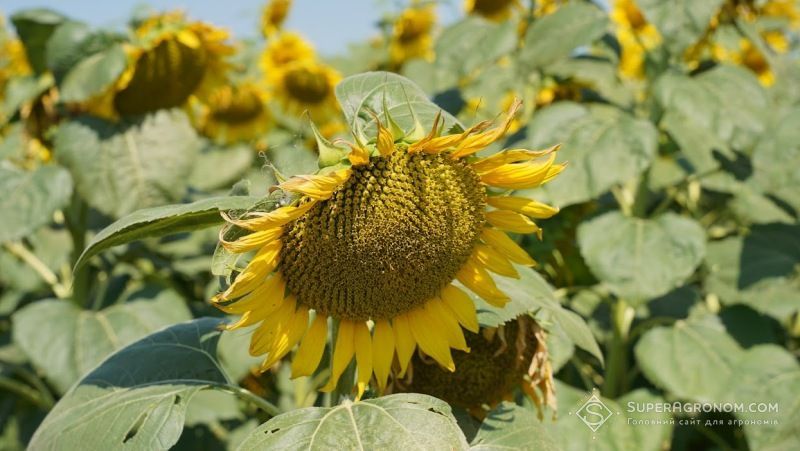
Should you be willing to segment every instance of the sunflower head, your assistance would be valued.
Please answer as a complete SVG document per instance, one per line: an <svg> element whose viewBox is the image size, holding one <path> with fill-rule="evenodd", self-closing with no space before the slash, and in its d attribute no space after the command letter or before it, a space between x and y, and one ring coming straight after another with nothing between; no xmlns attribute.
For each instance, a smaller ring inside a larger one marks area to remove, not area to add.
<svg viewBox="0 0 800 451"><path fill-rule="evenodd" d="M521 8L521 4L519 0L465 0L465 9L468 14L478 15L490 20L499 22L507 19L512 15L514 11Z"/></svg>
<svg viewBox="0 0 800 451"><path fill-rule="evenodd" d="M570 0L535 0L534 13L534 17L542 17L553 13L558 10L559 7L563 4Z"/></svg>
<svg viewBox="0 0 800 451"><path fill-rule="evenodd" d="M617 38L621 48L620 65L620 71L625 77L637 79L644 77L644 64L647 51L657 46L661 41L661 36L653 24L649 23L642 12L633 0L615 0L611 13L612 21L616 24Z"/></svg>
<svg viewBox="0 0 800 451"><path fill-rule="evenodd" d="M292 5L292 0L269 0L263 10L261 18L261 30L263 36L268 38L279 32L288 15Z"/></svg>
<svg viewBox="0 0 800 451"><path fill-rule="evenodd" d="M257 324L251 343L251 354L267 356L261 369L268 369L299 343L293 365L294 376L311 374L319 365L330 321L336 328L331 377L325 389L332 389L355 356L360 396L373 377L380 392L386 387L391 374L404 375L416 348L451 372L456 368L450 349L470 350L461 327L477 333L478 325L474 302L456 281L496 307L503 306L510 298L496 286L489 272L519 278L513 264L532 265L534 260L503 232L542 233L532 219L550 217L558 210L526 198L502 195L494 190L534 188L558 175L565 165L554 163L555 148L542 151L511 149L481 159L473 156L506 134L520 105L516 101L499 127L485 121L456 134L442 134L443 122L437 116L429 133L403 132L387 113L384 123L376 116L377 136L340 147L344 161L324 169L318 174L291 178L278 187L298 197L291 203L270 212L253 212L238 218L227 218L230 225L252 232L229 242L222 233L222 245L233 253L256 253L229 286L212 301L225 312L243 315L231 329Z"/></svg>
<svg viewBox="0 0 800 451"><path fill-rule="evenodd" d="M289 64L298 61L307 61L315 59L315 52L313 46L305 40L298 34L290 32L282 32L270 38L264 51L261 56L260 65L263 72L268 76L274 76L283 68Z"/></svg>
<svg viewBox="0 0 800 451"><path fill-rule="evenodd" d="M12 37L6 31L4 16L0 15L0 101L2 101L8 81L14 78L30 74L32 70L28 62L24 47L20 40Z"/></svg>
<svg viewBox="0 0 800 451"><path fill-rule="evenodd" d="M315 60L302 60L290 63L275 71L268 77L274 94L287 112L298 115L307 110L313 119L319 121L327 121L338 112L334 92L334 88L341 78L340 74L333 68Z"/></svg>
<svg viewBox="0 0 800 451"><path fill-rule="evenodd" d="M492 408L504 400L513 399L514 391L519 388L528 395L537 407L550 406L555 410L555 403L553 373L547 350L544 331L531 317L522 316L497 328L481 328L478 333L467 332L465 337L469 352L455 350L452 356L459 371L451 372L442 368L434 361L418 353L413 356L407 376L395 384L397 391L424 393L441 399L452 405L464 408L481 419L486 413L485 407Z"/></svg>
<svg viewBox="0 0 800 451"><path fill-rule="evenodd" d="M89 110L106 117L142 114L160 109L180 107L193 95L203 97L224 81L227 64L223 59L234 51L226 42L228 38L227 32L204 23L187 21L181 12L173 12L148 18L136 29L134 42L126 46L129 62L128 67L119 78L106 92L90 103Z"/></svg>
<svg viewBox="0 0 800 451"><path fill-rule="evenodd" d="M208 97L207 101L199 106L200 111L198 127L205 135L217 142L227 144L244 141L251 141L265 134L271 125L271 116L266 103L268 99L267 93L251 81L234 85L224 85L214 90Z"/></svg>
<svg viewBox="0 0 800 451"><path fill-rule="evenodd" d="M768 60L762 51L758 48L749 40L743 38L738 41L738 48L732 49L716 42L711 48L711 52L714 58L719 61L742 65L752 71L758 78L761 84L765 86L771 86L775 81L775 77Z"/></svg>
<svg viewBox="0 0 800 451"><path fill-rule="evenodd" d="M436 21L435 6L430 4L412 6L401 13L394 22L392 32L392 39L390 45L390 58L396 64L401 64L410 58L424 58L429 59L433 57L432 42L432 31Z"/></svg>

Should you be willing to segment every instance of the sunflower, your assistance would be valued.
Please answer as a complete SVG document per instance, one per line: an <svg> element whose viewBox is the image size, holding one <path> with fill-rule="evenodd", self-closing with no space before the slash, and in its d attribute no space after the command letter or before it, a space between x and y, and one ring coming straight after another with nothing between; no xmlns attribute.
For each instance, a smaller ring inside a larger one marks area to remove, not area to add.
<svg viewBox="0 0 800 451"><path fill-rule="evenodd" d="M292 62L312 60L315 58L315 51L311 44L306 41L298 34L290 32L283 32L270 38L266 48L262 54L260 64L262 71L269 76Z"/></svg>
<svg viewBox="0 0 800 451"><path fill-rule="evenodd" d="M504 21L510 17L515 9L519 9L522 6L519 0L465 0L464 6L466 13L474 15L478 15L490 20L498 22Z"/></svg>
<svg viewBox="0 0 800 451"><path fill-rule="evenodd" d="M760 83L764 86L771 86L775 81L775 76L766 57L763 52L756 47L750 40L742 38L738 42L738 48L731 49L716 42L711 48L712 54L717 61L742 65L752 71L758 78Z"/></svg>
<svg viewBox="0 0 800 451"><path fill-rule="evenodd" d="M620 72L628 78L642 78L644 74L644 61L646 52L655 47L661 42L661 37L655 26L648 22L641 11L633 0L615 0L611 12L611 18L617 27L617 37L621 47Z"/></svg>
<svg viewBox="0 0 800 451"><path fill-rule="evenodd" d="M391 61L398 66L411 58L418 58L433 59L433 48L432 31L436 21L436 14L433 4L415 4L402 12L395 21L393 25L392 37L389 48Z"/></svg>
<svg viewBox="0 0 800 451"><path fill-rule="evenodd" d="M329 66L315 60L299 60L288 64L279 70L274 71L268 76L273 93L286 112L298 116L307 110L313 119L320 122L326 122L333 118L339 110L334 93L334 88L341 78L340 74L334 69Z"/></svg>
<svg viewBox="0 0 800 451"><path fill-rule="evenodd" d="M6 30L4 17L0 14L0 101L3 100L7 84L12 79L30 74L32 71L27 59L24 46L19 39L13 38L7 34Z"/></svg>
<svg viewBox="0 0 800 451"><path fill-rule="evenodd" d="M448 371L435 362L419 354L413 355L406 378L397 381L394 391L422 393L430 395L467 410L474 416L481 419L485 416L487 407L491 410L503 400L512 400L515 389L519 386L537 407L550 406L555 412L556 406L554 392L553 372L547 349L545 332L534 319L528 316L522 316L496 328L482 328L477 333L467 332L465 338L470 352L455 350L452 358L459 370L455 372Z"/></svg>
<svg viewBox="0 0 800 451"><path fill-rule="evenodd" d="M268 38L279 32L288 15L292 5L292 0L269 0L263 10L261 18L261 30L263 36Z"/></svg>
<svg viewBox="0 0 800 451"><path fill-rule="evenodd" d="M202 104L199 108L201 112L197 121L198 128L205 135L219 143L228 144L243 141L251 141L261 136L267 132L271 124L271 117L267 104L268 97L265 91L253 83L246 82L238 85L225 85L218 88L211 93L206 103Z"/></svg>
<svg viewBox="0 0 800 451"><path fill-rule="evenodd" d="M462 329L479 331L474 302L456 281L494 306L503 307L510 298L496 286L488 271L510 277L519 276L511 262L532 266L533 260L505 232L542 234L531 218L549 218L558 209L527 199L488 191L535 188L556 177L565 165L555 164L556 148L540 151L509 149L480 159L474 155L505 135L521 103L515 102L503 122L493 129L491 122L482 122L461 133L442 135L443 123L438 116L427 136L419 125L406 136L387 116L388 129L376 119L377 136L367 144L351 143L347 163L333 166L318 174L291 178L278 187L299 197L295 201L270 212L254 212L239 218L224 217L230 224L253 233L226 242L227 230L221 231L221 244L232 253L256 252L227 288L211 300L226 313L242 315L230 330L258 324L251 337L250 354L266 356L260 370L266 371L300 343L292 364L293 377L309 375L319 366L331 320L334 325L335 337L330 378L323 390L332 390L355 356L359 398L373 376L379 392L385 389L395 360L398 377L404 375L417 348L450 372L456 369L450 349L469 351Z"/></svg>
<svg viewBox="0 0 800 451"><path fill-rule="evenodd" d="M87 108L98 115L110 118L126 115L142 114L156 110L183 106L191 95L206 96L216 86L224 83L227 64L223 58L233 53L233 48L226 43L228 36L227 32L201 22L187 22L182 12L173 12L148 18L137 28L134 42L126 46L129 63L127 68L104 94L88 102Z"/></svg>

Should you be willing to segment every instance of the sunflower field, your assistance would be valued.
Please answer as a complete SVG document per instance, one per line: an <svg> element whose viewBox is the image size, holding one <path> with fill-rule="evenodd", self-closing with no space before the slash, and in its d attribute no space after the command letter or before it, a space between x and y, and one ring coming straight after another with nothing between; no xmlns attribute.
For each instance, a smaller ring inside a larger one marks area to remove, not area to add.
<svg viewBox="0 0 800 451"><path fill-rule="evenodd" d="M315 14L286 0L267 0L254 38L243 39L186 11L139 9L119 29L98 28L70 17L70 8L3 11L0 34L0 450L632 450L799 450L800 434L800 0L494 0L382 2L372 38L334 56L322 55L310 40L287 25L287 16Z"/></svg>

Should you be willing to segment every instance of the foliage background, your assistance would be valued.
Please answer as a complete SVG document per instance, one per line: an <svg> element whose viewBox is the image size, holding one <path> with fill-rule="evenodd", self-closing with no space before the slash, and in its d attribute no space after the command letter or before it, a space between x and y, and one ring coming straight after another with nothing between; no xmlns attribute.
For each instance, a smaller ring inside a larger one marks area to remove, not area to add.
<svg viewBox="0 0 800 451"><path fill-rule="evenodd" d="M411 445L421 438L395 425L399 421L440 438L435 446L536 449L799 449L800 445L800 367L798 363L800 268L800 71L797 48L800 7L795 1L694 0L614 2L607 7L578 0L527 2L490 21L475 13L444 27L413 16L427 7L425 3L388 9L372 39L333 59L309 58L337 78L372 70L397 71L414 82L439 106L468 124L498 115L516 94L526 105L505 147L543 148L560 143L569 169L537 196L562 208L560 215L543 222L544 240L524 242L547 282L531 281L520 295L531 308L576 312L591 328L589 338L580 319L554 315L549 325L551 354L557 373L559 421L540 420L524 398L498 406L482 425L435 399L410 395L369 400L377 409L318 394L319 379L290 380L286 366L263 376L252 375L246 335L214 332L222 317L205 302L217 290L224 261L215 251L220 210L250 208L279 177L312 172L318 167L313 131L286 93L270 74L284 74L279 67L263 67L262 57L281 33L264 29L265 39L237 42L222 86L253 85L268 115L258 117L244 133L219 133L203 114L225 102L195 91L177 104L138 116L99 117L92 104L131 63L120 50L136 40L133 30L144 18L134 17L127 31L96 30L53 11L36 9L16 12L0 33L1 124L0 165L0 417L2 449L111 449L124 445L144 449L254 449L291 443L302 448L317 439L345 446L354 438ZM627 402L779 402L778 414L706 412L630 414ZM615 416L594 435L573 416L588 391L598 386ZM348 135L341 116L334 108L311 112L327 137ZM421 32L399 43L403 16ZM318 426L316 435L296 426L299 418ZM656 424L630 425L626 417L651 420ZM349 414L355 419L352 427L335 426Z"/></svg>

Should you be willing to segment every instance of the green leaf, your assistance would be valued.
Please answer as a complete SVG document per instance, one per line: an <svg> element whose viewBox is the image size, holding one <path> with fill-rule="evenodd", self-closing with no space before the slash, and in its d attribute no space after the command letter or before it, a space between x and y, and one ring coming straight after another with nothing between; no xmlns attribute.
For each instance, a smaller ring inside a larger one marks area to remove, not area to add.
<svg viewBox="0 0 800 451"><path fill-rule="evenodd" d="M181 434L188 405L198 392L211 388L227 387L230 383L214 358L220 319L203 318L173 326L143 339L123 349L110 357L85 377L65 395L49 413L30 441L29 449L103 449L166 450L177 442Z"/></svg>
<svg viewBox="0 0 800 451"><path fill-rule="evenodd" d="M675 55L681 55L685 49L699 40L709 27L710 22L721 6L724 0L676 0L672 2L664 2L660 0L638 0L637 4L641 9L648 22L653 23L663 37L668 49Z"/></svg>
<svg viewBox="0 0 800 451"><path fill-rule="evenodd" d="M241 451L270 449L293 450L350 449L380 449L387 450L432 449L464 450L469 448L447 404L435 398L420 394L397 394L358 402L345 401L342 405L330 408L315 407L291 411L273 418L251 433L237 449Z"/></svg>
<svg viewBox="0 0 800 451"><path fill-rule="evenodd" d="M94 54L80 61L65 75L60 89L61 99L65 102L80 102L88 100L103 93L110 85L116 81L126 68L128 58L121 44L116 44L105 50Z"/></svg>
<svg viewBox="0 0 800 451"><path fill-rule="evenodd" d="M693 220L669 212L654 219L643 219L627 217L618 212L611 212L581 224L578 229L578 241L582 255L593 274L616 295L633 303L639 303L664 294L682 285L703 259L705 252L705 234L701 226Z"/></svg>
<svg viewBox="0 0 800 451"><path fill-rule="evenodd" d="M579 315L562 307L556 298L552 287L534 270L528 267L515 265L515 268L520 275L519 279L510 278L497 275L493 276L498 288L510 297L510 301L502 308L491 306L468 290L466 290L476 304L479 323L485 327L497 327L521 315L535 312L539 312L543 318L553 323L560 328L575 345L589 352L603 362L603 355L588 326Z"/></svg>
<svg viewBox="0 0 800 451"><path fill-rule="evenodd" d="M498 24L476 17L467 17L456 23L447 27L438 38L435 46L436 58L435 65L442 70L459 77L470 75L473 71L490 65L496 60L512 51L517 43L517 36L516 25L510 21Z"/></svg>
<svg viewBox="0 0 800 451"><path fill-rule="evenodd" d="M143 117L114 124L94 118L84 117L60 126L55 138L55 154L58 160L70 169L78 191L91 206L108 215L119 217L138 209L174 202L184 194L193 163L199 146L199 141L185 114L177 110L157 112Z"/></svg>
<svg viewBox="0 0 800 451"><path fill-rule="evenodd" d="M260 199L246 196L234 196L230 197L218 197L206 199L187 204L169 205L140 210L123 217L102 230L96 235L83 251L75 265L76 270L86 263L90 258L111 247L150 237L158 237L176 233L196 230L214 226L223 222L220 211L246 209L254 205Z"/></svg>
<svg viewBox="0 0 800 451"><path fill-rule="evenodd" d="M589 44L604 34L608 26L608 17L597 5L582 3L570 3L560 7L556 12L538 19L532 23L525 37L525 44L520 53L519 58L522 65L531 69L540 69L554 63L560 59L568 57L576 48Z"/></svg>
<svg viewBox="0 0 800 451"><path fill-rule="evenodd" d="M596 107L590 108L571 102L560 102L537 113L528 126L527 135L531 148L545 148L557 144L563 144L557 160L569 162L567 169L551 182L536 190L536 195L541 197L542 191L550 202L562 207L596 198L615 185L632 179L649 166L655 157L657 146L657 131L649 121L637 119L612 107Z"/></svg>
<svg viewBox="0 0 800 451"><path fill-rule="evenodd" d="M36 8L34 9L27 9L19 11L11 16L11 21L14 25L19 36L25 48L28 61L35 72L39 75L46 70L46 47L47 43L57 26L66 20L64 16L51 10L42 8Z"/></svg>
<svg viewBox="0 0 800 451"><path fill-rule="evenodd" d="M5 96L2 101L2 111L0 111L0 122L11 119L21 107L37 98L53 85L53 77L49 74L44 74L39 76L31 75L22 77L12 78L5 87Z"/></svg>
<svg viewBox="0 0 800 451"><path fill-rule="evenodd" d="M714 395L719 389L719 383L733 374L733 366L743 351L733 338L729 335L717 317L709 315L704 317L691 317L687 320L680 320L670 327L656 327L646 332L634 348L636 358L643 373L651 382L677 398L705 402L712 402L716 399Z"/></svg>
<svg viewBox="0 0 800 451"><path fill-rule="evenodd" d="M800 211L800 171L795 170L800 166L800 127L795 126L800 120L800 108L796 108L776 118L774 123L762 136L755 148L752 159L753 171L752 179L747 181L763 192L771 194L792 206L796 211Z"/></svg>
<svg viewBox="0 0 800 451"><path fill-rule="evenodd" d="M28 305L13 315L13 339L27 355L35 367L45 374L46 378L63 394L71 385L113 352L165 326L190 319L191 315L181 298L173 292L165 291L152 299L142 299L110 307L100 311L84 311L66 300L44 300Z"/></svg>
<svg viewBox="0 0 800 451"><path fill-rule="evenodd" d="M208 142L206 147L196 160L192 173L189 179L189 185L193 188L204 191L211 191L221 189L227 189L240 180L247 170L251 167L256 156L256 152L249 146L243 145L232 147L218 147Z"/></svg>
<svg viewBox="0 0 800 451"><path fill-rule="evenodd" d="M514 450L533 449L541 451L558 451L562 449L550 434L546 427L539 420L531 409L522 407L509 402L504 402L492 410L483 422L475 438L471 444L471 451L506 450Z"/></svg>
<svg viewBox="0 0 800 451"><path fill-rule="evenodd" d="M124 36L115 34L104 30L94 31L85 23L69 20L57 27L47 42L46 53L46 65L53 73L58 83L62 82L65 75L77 64L82 60L92 55L103 51L124 40Z"/></svg>
<svg viewBox="0 0 800 451"><path fill-rule="evenodd" d="M457 119L434 104L420 88L410 80L399 75L387 72L368 72L345 78L336 88L336 97L353 132L364 132L368 138L374 138L376 134L374 119L370 113L378 114L382 121L386 121L382 115L384 108L404 131L411 132L415 126L415 118L427 132L432 126L435 116L441 112L444 122L444 131L455 125L460 125Z"/></svg>
<svg viewBox="0 0 800 451"><path fill-rule="evenodd" d="M27 235L41 226L51 222L54 212L68 204L72 193L72 180L68 172L62 168L55 165L43 166L31 172L27 172L13 168L9 165L0 164L0 190L3 194L0 200L0 242L15 240Z"/></svg>

